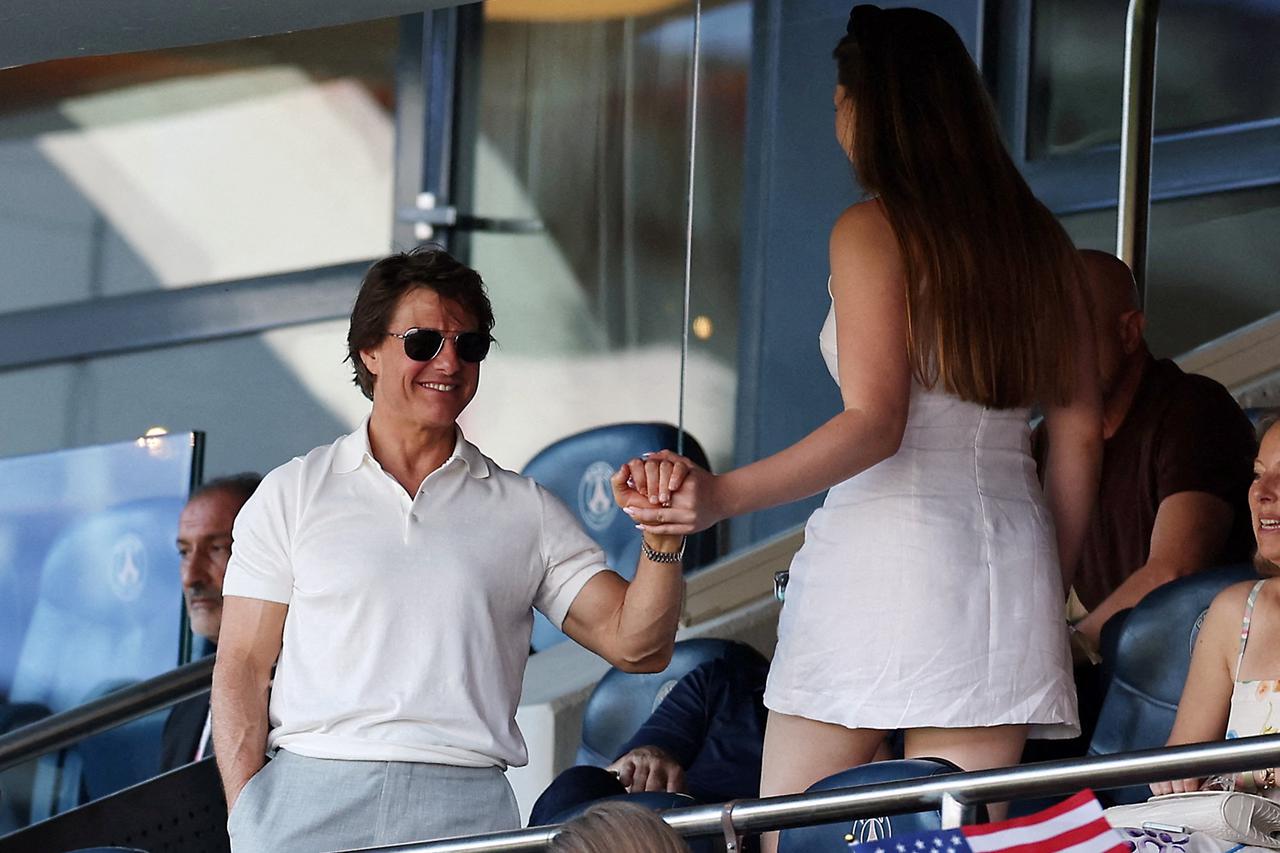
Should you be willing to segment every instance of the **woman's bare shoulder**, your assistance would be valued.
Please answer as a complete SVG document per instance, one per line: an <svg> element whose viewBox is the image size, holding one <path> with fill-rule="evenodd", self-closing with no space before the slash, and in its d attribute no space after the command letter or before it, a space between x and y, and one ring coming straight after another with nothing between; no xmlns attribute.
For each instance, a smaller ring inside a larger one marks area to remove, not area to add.
<svg viewBox="0 0 1280 853"><path fill-rule="evenodd" d="M901 252L892 228L878 199L872 199L850 206L837 219L832 229L830 243L830 257L834 288L870 278L900 277L902 269Z"/></svg>
<svg viewBox="0 0 1280 853"><path fill-rule="evenodd" d="M1216 595L1209 608L1205 623L1206 627L1219 627L1231 638L1237 637L1249 593L1256 582L1251 580L1235 583L1225 588Z"/></svg>
<svg viewBox="0 0 1280 853"><path fill-rule="evenodd" d="M838 237L857 240L876 238L893 240L893 231L879 198L872 198L855 203L844 210L837 219L832 229L833 240Z"/></svg>

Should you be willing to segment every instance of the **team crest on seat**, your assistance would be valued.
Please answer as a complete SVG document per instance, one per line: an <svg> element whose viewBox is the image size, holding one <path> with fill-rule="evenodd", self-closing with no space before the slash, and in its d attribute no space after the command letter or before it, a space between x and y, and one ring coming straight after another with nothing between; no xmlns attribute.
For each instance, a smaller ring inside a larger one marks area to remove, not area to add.
<svg viewBox="0 0 1280 853"><path fill-rule="evenodd" d="M581 477L578 488L579 515L593 531L602 531L610 525L618 511L612 495L610 479L615 470L608 462L598 461L588 466Z"/></svg>

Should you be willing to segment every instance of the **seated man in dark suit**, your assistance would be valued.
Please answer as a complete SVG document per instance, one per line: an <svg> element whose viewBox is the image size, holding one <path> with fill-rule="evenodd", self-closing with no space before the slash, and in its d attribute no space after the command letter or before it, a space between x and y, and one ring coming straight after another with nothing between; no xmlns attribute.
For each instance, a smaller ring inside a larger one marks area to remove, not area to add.
<svg viewBox="0 0 1280 853"><path fill-rule="evenodd" d="M240 509L256 488L261 478L253 472L210 480L194 492L180 515L177 539L185 604L192 632L216 646L221 622L223 581L231 551L233 522ZM161 771L170 770L211 754L209 696L207 692L177 703L171 711L164 728L161 755Z"/></svg>
<svg viewBox="0 0 1280 853"><path fill-rule="evenodd" d="M704 804L758 796L764 730L767 714L762 700L769 665L763 658L741 655L709 661L689 672L672 689L608 768L577 766L562 772L539 798L531 811L530 825L545 825L572 808L591 801L630 792L653 791L686 793Z"/></svg>

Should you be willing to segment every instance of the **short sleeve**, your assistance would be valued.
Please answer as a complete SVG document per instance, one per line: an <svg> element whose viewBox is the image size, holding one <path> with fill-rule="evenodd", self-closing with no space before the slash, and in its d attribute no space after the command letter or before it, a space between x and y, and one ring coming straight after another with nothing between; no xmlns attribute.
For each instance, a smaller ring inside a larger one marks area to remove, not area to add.
<svg viewBox="0 0 1280 853"><path fill-rule="evenodd" d="M555 627L560 628L575 598L592 576L608 568L603 550L583 530L568 508L558 498L538 486L541 511L541 550L543 573L533 604Z"/></svg>
<svg viewBox="0 0 1280 853"><path fill-rule="evenodd" d="M1193 376L1183 392L1172 402L1163 419L1156 455L1157 502L1180 492L1197 491L1214 495L1233 505L1238 504L1250 481L1256 445L1251 423L1225 389L1204 377Z"/></svg>
<svg viewBox="0 0 1280 853"><path fill-rule="evenodd" d="M293 570L290 545L293 514L289 507L296 492L291 486L295 481L299 462L295 461L270 472L240 510L233 525L232 551L223 586L223 594L265 600L285 604L290 603L293 587Z"/></svg>

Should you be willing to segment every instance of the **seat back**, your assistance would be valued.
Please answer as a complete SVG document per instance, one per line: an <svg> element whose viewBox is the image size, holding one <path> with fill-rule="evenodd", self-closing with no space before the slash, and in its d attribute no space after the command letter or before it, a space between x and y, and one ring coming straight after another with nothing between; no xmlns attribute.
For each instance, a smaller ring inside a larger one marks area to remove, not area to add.
<svg viewBox="0 0 1280 853"><path fill-rule="evenodd" d="M33 792L35 785L38 763L49 757L43 756L0 771L0 836L26 825L30 822ZM49 708L33 703L0 703L0 734L5 734L49 716Z"/></svg>
<svg viewBox="0 0 1280 853"><path fill-rule="evenodd" d="M920 812L839 821L825 824L785 829L780 834L779 853L847 853L852 843L869 842L909 833L941 829L941 814L938 809ZM960 768L945 759L922 758L874 762L831 775L810 786L808 793L900 781L959 772Z"/></svg>
<svg viewBox="0 0 1280 853"><path fill-rule="evenodd" d="M763 658L755 649L743 643L730 640L701 638L677 642L671 662L662 672L639 674L610 669L596 686L588 700L584 711L582 739L575 763L598 766L605 766L612 762L622 747L635 733L680 679L702 663L721 658L730 658L757 661Z"/></svg>
<svg viewBox="0 0 1280 853"><path fill-rule="evenodd" d="M155 776L160 770L160 754L163 731L170 710L166 708L117 726L81 741L77 746L82 761L81 774L85 802L111 794ZM125 679L105 682L86 696L87 702L137 682Z"/></svg>
<svg viewBox="0 0 1280 853"><path fill-rule="evenodd" d="M595 428L561 439L538 453L526 466L523 472L564 501L588 533L604 550L609 566L627 579L633 578L639 560L641 537L630 518L615 506L609 478L627 461L646 452L676 447L678 436L677 427L662 423L619 423ZM713 561L718 554L717 532L713 528L688 539L683 569L687 572ZM540 614L536 614L531 646L537 651L563 641L566 637ZM702 467L709 467L705 453L696 440L686 434L685 455Z"/></svg>
<svg viewBox="0 0 1280 853"><path fill-rule="evenodd" d="M149 498L125 503L90 515L69 526L49 550L42 568L38 594L15 672L10 701L40 703L59 713L80 703L88 692L107 679L142 679L161 673L177 664L182 609L178 557L174 542L182 500L175 498Z"/></svg>
<svg viewBox="0 0 1280 853"><path fill-rule="evenodd" d="M1104 653L1112 660L1112 675L1088 753L1102 755L1163 746L1170 734L1189 668L1193 646L1207 609L1217 594L1231 584L1258 577L1250 565L1236 565L1202 572L1174 581L1151 592L1132 609L1115 639L1115 646ZM1144 786L1113 791L1109 796L1114 802L1144 802L1151 792Z"/></svg>

